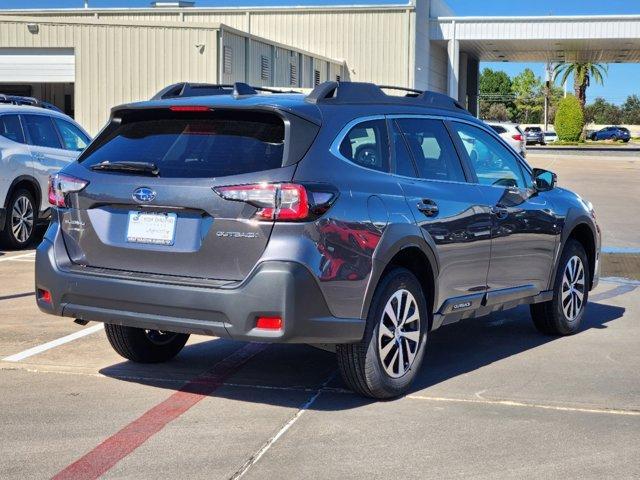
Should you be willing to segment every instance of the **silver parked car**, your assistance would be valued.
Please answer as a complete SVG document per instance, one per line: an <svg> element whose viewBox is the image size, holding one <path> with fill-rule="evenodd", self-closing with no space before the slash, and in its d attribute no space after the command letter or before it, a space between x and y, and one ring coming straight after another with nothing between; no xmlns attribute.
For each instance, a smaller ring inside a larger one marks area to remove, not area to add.
<svg viewBox="0 0 640 480"><path fill-rule="evenodd" d="M519 125L508 122L502 122L486 121L486 123L517 152L523 157L526 157L526 142L525 135Z"/></svg>
<svg viewBox="0 0 640 480"><path fill-rule="evenodd" d="M49 221L50 207L48 200L48 176L56 173L62 168L76 159L78 155L90 142L89 134L68 116L55 110L32 106L0 105L0 202L0 240L4 246L12 248L22 248L32 241L37 223Z"/></svg>

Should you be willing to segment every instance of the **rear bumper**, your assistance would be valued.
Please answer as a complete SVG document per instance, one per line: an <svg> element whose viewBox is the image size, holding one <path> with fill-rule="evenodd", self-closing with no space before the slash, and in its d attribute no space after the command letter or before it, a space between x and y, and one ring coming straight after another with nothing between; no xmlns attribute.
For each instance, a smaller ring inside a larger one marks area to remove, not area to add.
<svg viewBox="0 0 640 480"><path fill-rule="evenodd" d="M169 284L86 274L71 268L61 237L57 234L47 236L38 248L36 256L36 288L51 292L51 303L37 299L38 306L43 312L67 317L143 328L226 337L237 340L296 343L347 343L360 341L366 324L362 319L337 318L331 315L317 283L308 269L298 262L272 261L261 263L246 280L232 288L215 288ZM275 331L255 328L257 316L280 316L283 321L283 329Z"/></svg>

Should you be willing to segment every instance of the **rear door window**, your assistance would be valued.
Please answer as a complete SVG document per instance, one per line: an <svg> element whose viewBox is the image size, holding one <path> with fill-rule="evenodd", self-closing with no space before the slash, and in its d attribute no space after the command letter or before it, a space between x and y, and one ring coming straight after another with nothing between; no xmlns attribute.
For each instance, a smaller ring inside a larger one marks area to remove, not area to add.
<svg viewBox="0 0 640 480"><path fill-rule="evenodd" d="M420 178L438 180L464 182L465 178L461 164L449 135L444 124L441 120L421 118L401 118L396 121L402 132L416 164Z"/></svg>
<svg viewBox="0 0 640 480"><path fill-rule="evenodd" d="M385 172L389 172L389 145L385 119L366 121L358 124L352 128L346 135L342 141L339 148L341 155L350 161L363 167Z"/></svg>
<svg viewBox="0 0 640 480"><path fill-rule="evenodd" d="M43 115L24 114L22 116L24 123L25 129L27 133L30 145L45 147L61 149L62 147L58 134L52 121L51 117Z"/></svg>
<svg viewBox="0 0 640 480"><path fill-rule="evenodd" d="M24 143L24 137L18 114L9 114L0 116L0 135L12 141L20 143Z"/></svg>
<svg viewBox="0 0 640 480"><path fill-rule="evenodd" d="M282 166L284 146L284 124L281 118L275 114L254 112L220 112L150 119L126 122L114 131L95 141L96 147L80 162L87 167L107 161L125 161L150 162L158 167L161 177L188 178L199 178L229 176L278 168Z"/></svg>

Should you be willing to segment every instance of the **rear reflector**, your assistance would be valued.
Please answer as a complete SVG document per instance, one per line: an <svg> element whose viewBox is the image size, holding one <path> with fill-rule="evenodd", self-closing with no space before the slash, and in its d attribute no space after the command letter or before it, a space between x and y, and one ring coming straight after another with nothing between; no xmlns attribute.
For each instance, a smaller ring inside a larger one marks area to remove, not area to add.
<svg viewBox="0 0 640 480"><path fill-rule="evenodd" d="M176 112L200 112L209 111L213 110L209 107L205 106L187 106L175 105L169 107L170 110Z"/></svg>
<svg viewBox="0 0 640 480"><path fill-rule="evenodd" d="M282 327L282 321L281 317L258 317L256 324L256 328L272 330L280 330Z"/></svg>
<svg viewBox="0 0 640 480"><path fill-rule="evenodd" d="M49 291L42 289L38 289L37 291L37 295L38 299L46 303L51 304L52 299L51 294Z"/></svg>

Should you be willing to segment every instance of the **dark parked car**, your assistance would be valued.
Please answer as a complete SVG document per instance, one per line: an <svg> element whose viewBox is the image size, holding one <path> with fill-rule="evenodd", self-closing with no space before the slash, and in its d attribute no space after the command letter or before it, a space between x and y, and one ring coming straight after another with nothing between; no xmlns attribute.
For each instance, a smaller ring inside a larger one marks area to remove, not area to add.
<svg viewBox="0 0 640 480"><path fill-rule="evenodd" d="M75 163L53 178L49 197L55 207L54 220L36 254L37 304L45 312L86 321L104 322L108 339L117 353L134 362L162 362L178 354L192 333L249 341L335 345L340 370L348 387L373 398L391 398L407 391L422 365L429 335L442 325L529 303L534 324L544 334L567 335L579 331L589 294L599 278L600 233L592 206L574 193L557 187L554 173L532 168L492 130L444 94L409 90L406 97L386 95L380 87L367 83L325 82L308 94L261 93L249 86L174 85L162 91L151 101L116 107L108 124Z"/></svg>
<svg viewBox="0 0 640 480"><path fill-rule="evenodd" d="M536 144L545 145L546 141L545 140L545 135L543 130L539 127L532 126L530 127L526 127L524 130L526 142L528 144Z"/></svg>
<svg viewBox="0 0 640 480"><path fill-rule="evenodd" d="M630 141L631 137L630 132L627 128L615 126L610 126L594 132L589 135L589 139L594 140L615 140L613 141L621 140L626 143Z"/></svg>

